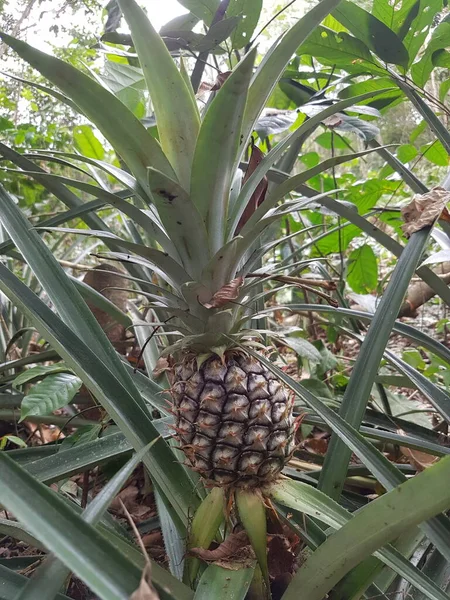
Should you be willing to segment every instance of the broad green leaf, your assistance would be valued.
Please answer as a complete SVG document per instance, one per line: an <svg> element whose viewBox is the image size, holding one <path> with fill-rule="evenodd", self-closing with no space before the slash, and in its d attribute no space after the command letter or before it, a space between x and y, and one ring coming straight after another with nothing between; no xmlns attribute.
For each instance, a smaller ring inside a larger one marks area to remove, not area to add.
<svg viewBox="0 0 450 600"><path fill-rule="evenodd" d="M343 0L340 4L333 12L333 16L352 32L353 34L361 40L383 61L406 67L408 60L408 53L402 42L397 36L394 31L358 5L347 0Z"/></svg>
<svg viewBox="0 0 450 600"><path fill-rule="evenodd" d="M375 70L382 72L375 62L366 44L356 37L350 35L346 32L337 32L320 25L314 29L306 41L301 45L297 51L298 55L309 54L320 59L326 59L327 64L336 64L342 67L350 64L355 60L363 67L367 65Z"/></svg>
<svg viewBox="0 0 450 600"><path fill-rule="evenodd" d="M179 0L179 3L183 6L199 19L204 21L206 25L210 25L218 9L220 4L220 0Z"/></svg>
<svg viewBox="0 0 450 600"><path fill-rule="evenodd" d="M254 568L244 568L236 570L231 570L215 565L209 565L203 574L198 584L194 600L210 600L213 598L219 598L222 600L244 600L253 578Z"/></svg>
<svg viewBox="0 0 450 600"><path fill-rule="evenodd" d="M255 29L258 23L263 4L263 0L231 0L226 13L228 17L235 16L241 17L239 23L231 37L232 47L234 49L239 49L244 47L250 42Z"/></svg>
<svg viewBox="0 0 450 600"><path fill-rule="evenodd" d="M364 558L406 530L450 508L450 489L446 481L450 474L450 457L448 457L374 501L356 513L351 520L338 531L330 536L301 567L283 596L283 600L297 599L300 590L310 600L321 600L344 575Z"/></svg>
<svg viewBox="0 0 450 600"><path fill-rule="evenodd" d="M58 409L62 408L68 405L79 390L82 384L81 380L77 377L68 373L59 373L49 375L42 381L33 386L30 391L24 398L21 405L21 421L25 420L29 415L47 415Z"/></svg>
<svg viewBox="0 0 450 600"><path fill-rule="evenodd" d="M347 267L347 282L354 292L361 294L369 293L375 290L378 284L378 266L376 257L372 249L368 244L364 244L351 252L348 258Z"/></svg>
<svg viewBox="0 0 450 600"><path fill-rule="evenodd" d="M213 256L224 244L227 213L230 189L233 180L236 157L242 142L241 129L246 102L248 88L252 74L256 51L252 50L236 67L220 89L208 109L204 117L196 145L192 173L191 190L190 194L193 202L204 219L207 226L210 250Z"/></svg>
<svg viewBox="0 0 450 600"><path fill-rule="evenodd" d="M450 23L443 21L436 28L433 32L431 37L420 60L414 63L411 68L411 73L413 80L418 86L423 88L428 80L431 73L435 65L433 63L433 57L435 53L450 46Z"/></svg>
<svg viewBox="0 0 450 600"><path fill-rule="evenodd" d="M373 77L364 81L353 83L339 91L338 96L341 98L347 98L371 91L380 90L388 88L392 82L388 77ZM373 99L367 100L361 104L368 104L373 107L381 110L399 101L402 97L401 90L391 89L393 90L381 93Z"/></svg>
<svg viewBox="0 0 450 600"><path fill-rule="evenodd" d="M418 153L416 148L411 144L403 144L397 148L396 154L398 159L403 163L407 163L412 160L416 157Z"/></svg>
<svg viewBox="0 0 450 600"><path fill-rule="evenodd" d="M396 33L400 39L404 38L413 20L417 17L419 10L420 0L393 0L393 3L389 0L374 0L372 11L372 15L385 24Z"/></svg>
<svg viewBox="0 0 450 600"><path fill-rule="evenodd" d="M241 19L237 16L233 16L231 17L222 19L213 24L212 24L204 38L195 45L195 50L200 52L200 53L213 51L223 42L228 38L236 28Z"/></svg>
<svg viewBox="0 0 450 600"><path fill-rule="evenodd" d="M181 185L185 190L189 190L191 170L195 146L200 124L198 109L164 42L152 26L144 12L134 0L118 0L119 5L130 28L135 48L139 57L154 109L155 113L161 146L172 166ZM149 165L167 174L167 169L160 169L157 164Z"/></svg>
<svg viewBox="0 0 450 600"><path fill-rule="evenodd" d="M94 133L91 126L87 125L77 125L74 129L73 135L75 146L82 155L99 160L103 160L105 152L102 145Z"/></svg>
<svg viewBox="0 0 450 600"><path fill-rule="evenodd" d="M408 52L409 56L408 66L410 66L417 57L420 49L425 41L434 22L436 16L442 8L443 4L442 0L421 0L417 11L417 15L412 21L408 29L405 30L405 34L403 39L403 43Z"/></svg>
<svg viewBox="0 0 450 600"><path fill-rule="evenodd" d="M294 351L299 357L304 358L308 360L313 363L321 362L322 358L320 353L312 343L305 339L299 336L291 335L274 335L283 341L283 343Z"/></svg>
<svg viewBox="0 0 450 600"><path fill-rule="evenodd" d="M337 149L348 150L349 146L344 139L330 131L326 131L317 136L313 141L326 149L330 149L332 148Z"/></svg>
<svg viewBox="0 0 450 600"><path fill-rule="evenodd" d="M446 150L440 141L434 141L424 145L420 147L420 151L427 160L439 166L448 166L449 162L449 156Z"/></svg>
<svg viewBox="0 0 450 600"><path fill-rule="evenodd" d="M132 113L126 109L121 101L92 79L69 64L34 48L26 43L16 39L2 32L0 37L7 44L34 68L71 98L85 115L91 119L123 159L139 181L145 190L147 186L147 167L152 166L172 176L173 171L167 159L164 155L158 143Z"/></svg>
<svg viewBox="0 0 450 600"><path fill-rule="evenodd" d="M66 365L59 363L51 365L40 365L32 367L26 370L21 373L15 378L12 385L16 388L35 379L39 379L45 377L50 374L66 372L70 371Z"/></svg>

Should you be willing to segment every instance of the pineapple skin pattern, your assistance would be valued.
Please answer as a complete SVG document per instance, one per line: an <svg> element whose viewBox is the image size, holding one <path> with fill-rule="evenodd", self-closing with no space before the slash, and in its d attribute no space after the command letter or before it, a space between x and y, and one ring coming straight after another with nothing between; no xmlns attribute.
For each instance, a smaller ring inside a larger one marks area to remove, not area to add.
<svg viewBox="0 0 450 600"><path fill-rule="evenodd" d="M195 355L185 355L180 362L173 367L171 392L175 419L175 435L187 459L188 465L206 479L209 485L248 488L263 487L276 479L294 452L297 423L293 415L293 398L271 372L264 367L259 361L239 350L230 350L221 358L214 354L198 367Z"/></svg>

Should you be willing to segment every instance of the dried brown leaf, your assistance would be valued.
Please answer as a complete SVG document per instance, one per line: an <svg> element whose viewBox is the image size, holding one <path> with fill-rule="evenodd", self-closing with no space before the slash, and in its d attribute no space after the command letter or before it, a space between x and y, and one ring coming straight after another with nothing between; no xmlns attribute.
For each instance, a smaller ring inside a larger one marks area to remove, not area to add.
<svg viewBox="0 0 450 600"><path fill-rule="evenodd" d="M400 447L402 454L409 460L410 464L414 467L420 472L436 463L439 459L438 457L428 454L424 452L406 447ZM406 437L406 433L402 429L398 429L398 434Z"/></svg>
<svg viewBox="0 0 450 600"><path fill-rule="evenodd" d="M209 550L202 548L194 548L190 550L190 554L206 562L216 564L224 568L235 570L248 567L253 566L255 562L255 555L245 531L231 534L215 550Z"/></svg>
<svg viewBox="0 0 450 600"><path fill-rule="evenodd" d="M274 579L282 577L286 574L290 574L294 573L296 564L296 556L291 549L289 540L283 535L273 535L269 537L268 546L268 563L270 576Z"/></svg>
<svg viewBox="0 0 450 600"><path fill-rule="evenodd" d="M343 123L342 116L341 118L338 114L330 116L322 121L323 124L330 128L334 128L337 127Z"/></svg>
<svg viewBox="0 0 450 600"><path fill-rule="evenodd" d="M450 221L450 215L446 207L447 204L450 200L450 192L441 187L435 187L430 191L422 195L415 195L410 203L402 208L402 215L405 223L402 227L406 237L410 237L414 233L426 227L431 227L439 219Z"/></svg>
<svg viewBox="0 0 450 600"><path fill-rule="evenodd" d="M214 308L218 308L224 305L233 300L237 299L239 292L239 290L242 286L244 282L244 277L239 277L234 279L230 282L217 291L209 301L202 303L207 309Z"/></svg>
<svg viewBox="0 0 450 600"><path fill-rule="evenodd" d="M222 72L218 74L217 78L214 84L211 88L211 91L217 91L221 88L232 72L230 71L225 71L227 72Z"/></svg>
<svg viewBox="0 0 450 600"><path fill-rule="evenodd" d="M158 594L151 584L151 567L150 563L147 563L144 568L139 586L131 596L129 600L161 600Z"/></svg>
<svg viewBox="0 0 450 600"><path fill-rule="evenodd" d="M160 357L157 361L152 373L155 378L157 378L165 372L171 370L170 364L168 359L164 357Z"/></svg>
<svg viewBox="0 0 450 600"><path fill-rule="evenodd" d="M247 222L259 206L264 201L268 187L268 178L265 176L259 183L251 197L241 217L236 230L236 235ZM244 186L247 181L252 174L263 159L265 154L257 147L253 144L249 163L246 172L243 178L242 185Z"/></svg>

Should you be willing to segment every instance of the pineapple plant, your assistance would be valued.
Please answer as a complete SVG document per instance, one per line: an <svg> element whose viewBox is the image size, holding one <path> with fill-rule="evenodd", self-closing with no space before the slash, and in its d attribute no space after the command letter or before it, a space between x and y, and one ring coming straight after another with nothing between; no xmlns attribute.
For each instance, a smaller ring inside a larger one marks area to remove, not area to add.
<svg viewBox="0 0 450 600"><path fill-rule="evenodd" d="M200 505L189 532L188 546L208 548L224 520L240 521L254 549L266 587L257 598L267 597L269 586L266 519L267 498L282 499L287 506L317 517L317 507L325 498L295 485L284 487L280 474L295 450L296 421L293 412L293 397L283 382L287 379L268 360L263 335L247 326L252 317L258 314L258 300L265 299L252 275L270 276L270 267L258 271L258 263L275 242L263 236L271 225L290 212L307 205L312 199L288 194L301 191L302 184L319 171L339 162L339 157L290 178L283 159L315 127L333 114L384 91L376 90L326 106L284 137L265 157L250 143L260 115L294 52L316 27L341 1L322 0L274 44L259 65L255 65L256 51L251 49L219 83L205 106L197 101L183 60L175 61L135 0L118 0L129 27L156 118L157 140L121 101L92 77L3 33L0 37L60 90L56 96L93 122L121 158L121 167L85 157L86 163L116 179L124 189L121 194L83 181L49 174L24 157L0 145L1 154L41 182L72 209L81 208L67 186L78 189L116 208L133 222L140 234L126 239L113 234L93 214L84 217L90 229L57 229L64 232L96 236L110 248L105 258L123 263L153 311L155 328L161 328L169 342L162 352L168 361L174 435L188 466L199 474L211 492ZM113 388L102 394L92 385L106 409L120 407L110 415L120 424L136 448L150 437L151 424L137 394L126 386L133 381L120 371L121 364L90 337L94 325L86 319L87 325L76 323L76 332L106 364L114 365L101 384L125 383L117 393L121 400L113 405ZM192 482L181 469L171 481L157 460L146 457L147 466L178 529L186 535L189 508L184 485ZM81 310L69 292L55 307L64 319ZM194 588L200 565L188 557L183 580ZM132 417L127 420L122 397L137 405ZM317 403L317 412L333 423L333 412ZM167 465L173 458L165 445L159 457ZM323 521L333 527L343 515L337 511L338 518ZM27 232L13 239L19 247ZM97 375L90 373L85 382L90 385ZM306 394L297 384L297 394ZM246 165L249 145L252 149ZM267 178L274 177L267 188Z"/></svg>
<svg viewBox="0 0 450 600"><path fill-rule="evenodd" d="M53 312L0 262L0 289L21 309L98 399L121 430L108 438L128 453L131 446L140 451L112 480L111 501L142 456L157 493L162 527L173 536L173 528L189 542L184 571L173 576L153 563L152 580L162 598L192 598L196 586L196 597L216 597L235 586L238 598L245 598L251 582L251 598L270 598L267 524L281 526L273 505L282 506L292 531L308 540L313 551L282 598L322 599L352 567L373 554L422 590L430 599L443 598L442 590L401 556L397 548L385 544L420 523L449 508L448 486L441 486L450 469L448 457L405 485L403 474L335 412L268 360L264 334L248 326L266 296L254 281L270 275L270 267L258 269L259 261L275 243L263 236L273 222L311 201L290 192L303 192L302 184L322 169L339 163L339 156L301 174L289 177L290 163L304 137L334 113L384 91L373 91L323 106L263 156L252 143L252 134L268 99L295 51L340 0L322 0L273 45L260 64L255 65L256 51L250 50L216 86L205 107L197 100L182 58L177 63L134 0L117 0L129 25L156 118L157 140L122 102L94 78L3 33L2 39L61 90L45 89L92 121L115 150L121 166L74 154L63 157L82 161L120 182L120 193L114 193L100 176L96 183L49 174L31 160L0 143L1 155L44 185L70 208L70 217L82 215L90 230L57 228L61 231L98 237L110 248L105 258L122 262L152 310L154 333L163 331L164 354L169 370L173 434L189 468L200 474L205 487L178 462L168 443L162 439L143 397L167 414L154 381L142 390L121 362L69 279L11 198L0 187L1 220L52 301ZM57 557L45 562L40 574L27 585L28 597L35 597L35 582L49 581L56 595L71 568L104 600L120 600L150 593L148 563L141 578L142 558L133 545L104 529L101 534L93 527L106 509L105 495L99 494L82 519L4 454L0 452L1 502ZM328 495L308 484L280 476L295 449L296 422L290 388L337 433L390 492L353 515L332 499L339 494L339 485ZM383 300L375 318L384 322L385 343L377 343L376 329L362 350L351 384L369 391L396 312ZM212 564L200 575L198 558L205 559L212 541L220 542L235 527L240 528L229 547L250 542L254 552L229 570ZM114 207L134 223L135 236L115 236L68 188L74 188ZM401 256L410 261L390 287L405 290L429 234L420 230ZM449 527L443 515L422 525L437 549L449 553L443 534ZM353 597L359 597L373 580L373 562L365 563L355 578ZM407 492L391 499L398 485L406 486L419 501L411 503ZM109 444L99 461L121 454ZM66 451L63 463L71 455L78 468L78 448ZM65 476L58 461L50 476ZM370 362L373 367L365 383L360 380ZM280 533L271 537L282 544Z"/></svg>
<svg viewBox="0 0 450 600"><path fill-rule="evenodd" d="M259 242L267 227L298 204L296 200L277 207L288 191L296 189L297 181L283 185L281 195L276 188L265 197L260 191L267 174L286 149L323 118L316 117L290 135L245 176L240 165L245 158L252 132L269 96L296 48L309 33L311 24L320 22L340 0L329 0L319 4L272 48L261 65L255 66L256 49L250 50L226 77L204 110L200 108L182 62L179 67L135 0L118 1L129 27L156 116L159 142L149 134L143 125L110 93L84 74L66 65L67 73L54 68L59 62L4 34L1 38L65 93L82 113L92 120L113 146L132 174L119 169L97 164L131 190L140 208L107 194L103 196L143 228L150 244L146 247L117 238L113 244L123 252L111 252L105 257L150 269L159 277L159 286L149 281L156 314L183 336L163 352L170 357L174 423L173 430L190 466L214 486L261 487L275 480L295 450L295 426L292 395L260 361L246 352L245 345L254 342L257 333L244 327L255 307L252 297L259 288L247 277L271 242ZM109 242L113 237L110 232L86 230ZM99 193L91 187L79 183L84 190ZM110 107L110 114L102 110L102 105Z"/></svg>

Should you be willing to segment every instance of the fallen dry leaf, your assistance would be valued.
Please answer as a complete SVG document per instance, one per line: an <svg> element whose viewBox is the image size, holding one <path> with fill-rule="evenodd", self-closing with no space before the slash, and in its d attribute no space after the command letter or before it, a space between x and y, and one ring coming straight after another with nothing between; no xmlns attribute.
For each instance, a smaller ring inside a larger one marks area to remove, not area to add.
<svg viewBox="0 0 450 600"><path fill-rule="evenodd" d="M228 303L229 301L234 300L238 297L239 290L242 286L244 282L244 277L238 277L227 284L217 291L209 301L202 303L207 309L214 308L218 308Z"/></svg>
<svg viewBox="0 0 450 600"><path fill-rule="evenodd" d="M165 372L170 370L171 368L168 359L164 357L160 357L157 361L152 373L155 378L157 378Z"/></svg>
<svg viewBox="0 0 450 600"><path fill-rule="evenodd" d="M209 550L202 548L191 548L190 554L209 563L213 563L224 568L231 570L236 570L253 566L256 560L254 552L251 546L247 535L245 531L231 534L215 550Z"/></svg>
<svg viewBox="0 0 450 600"><path fill-rule="evenodd" d="M136 591L131 595L129 600L161 600L158 594L151 584L151 567L150 563L147 563L144 568L141 578L140 584Z"/></svg>
<svg viewBox="0 0 450 600"><path fill-rule="evenodd" d="M438 457L428 454L424 452L406 447L400 447L402 454L409 460L410 464L414 467L420 472L426 468L436 463L439 459ZM399 435L406 436L406 433L402 429L398 429Z"/></svg>
<svg viewBox="0 0 450 600"><path fill-rule="evenodd" d="M447 203L450 202L450 192L441 187L435 187L430 191L422 195L415 195L410 203L401 209L402 215L405 223L402 227L403 231L408 238L414 233L424 228L433 226L437 219L442 219L450 222L450 215L446 207Z"/></svg>

